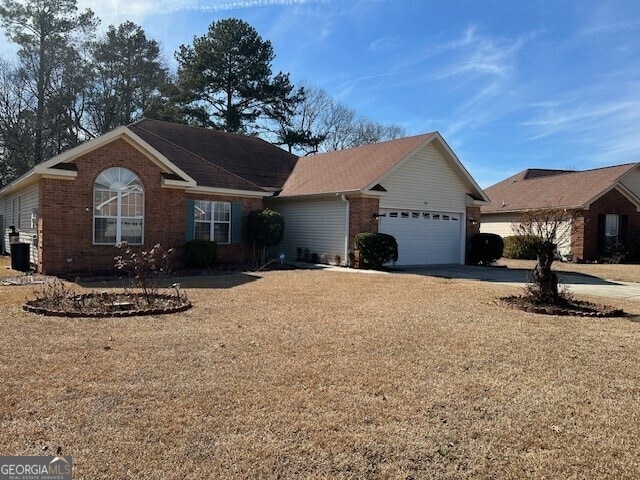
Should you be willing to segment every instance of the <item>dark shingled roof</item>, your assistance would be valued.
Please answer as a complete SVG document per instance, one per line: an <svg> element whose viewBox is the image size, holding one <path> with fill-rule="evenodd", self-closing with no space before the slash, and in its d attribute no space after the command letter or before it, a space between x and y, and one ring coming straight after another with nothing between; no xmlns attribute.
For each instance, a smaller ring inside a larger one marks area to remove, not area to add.
<svg viewBox="0 0 640 480"><path fill-rule="evenodd" d="M525 170L494 185L484 190L492 204L481 206L481 213L494 213L531 210L549 208L578 208L584 206L617 183L622 177L640 165L639 163L628 164L581 171L531 169Z"/></svg>
<svg viewBox="0 0 640 480"><path fill-rule="evenodd" d="M259 138L149 119L145 118L128 126L129 129L162 154L170 161L194 179L200 186L231 189L272 192L282 189L297 161L297 157Z"/></svg>

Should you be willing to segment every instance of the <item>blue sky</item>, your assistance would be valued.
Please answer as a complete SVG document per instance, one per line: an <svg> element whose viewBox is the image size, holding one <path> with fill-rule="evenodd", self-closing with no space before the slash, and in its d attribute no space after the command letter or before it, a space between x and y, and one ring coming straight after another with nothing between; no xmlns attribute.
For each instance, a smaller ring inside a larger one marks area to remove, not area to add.
<svg viewBox="0 0 640 480"><path fill-rule="evenodd" d="M111 1L79 0L80 7L90 6L103 21L102 27L130 19L142 25L149 36L159 41L171 62L176 47L204 34L212 21L235 16L246 20L266 39L271 40L276 54L275 69L290 72L295 83L303 80L322 87L356 111L379 122L401 124L410 135L438 129L482 187L486 187L518 171L530 167L585 169L640 160L640 1L489 0L484 1L372 0L119 0Z"/></svg>

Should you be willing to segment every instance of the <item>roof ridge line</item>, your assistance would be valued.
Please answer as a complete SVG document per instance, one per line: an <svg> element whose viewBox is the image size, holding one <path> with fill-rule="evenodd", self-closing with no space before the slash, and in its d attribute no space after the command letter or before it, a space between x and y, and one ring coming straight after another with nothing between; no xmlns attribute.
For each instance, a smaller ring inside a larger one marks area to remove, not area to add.
<svg viewBox="0 0 640 480"><path fill-rule="evenodd" d="M311 158L319 156L341 152L346 152L369 147L387 144L393 142L412 139L419 137L427 137L439 132L435 129L434 131L392 139L376 142L345 148L339 150L335 150L323 152L319 152L308 155L302 156L297 159L307 158Z"/></svg>
<svg viewBox="0 0 640 480"><path fill-rule="evenodd" d="M192 156L201 160L215 168L216 168L245 182L255 187L261 191L267 191L251 181L212 162L199 155L156 134L138 125L137 127L144 131L148 134L170 145L183 151Z"/></svg>

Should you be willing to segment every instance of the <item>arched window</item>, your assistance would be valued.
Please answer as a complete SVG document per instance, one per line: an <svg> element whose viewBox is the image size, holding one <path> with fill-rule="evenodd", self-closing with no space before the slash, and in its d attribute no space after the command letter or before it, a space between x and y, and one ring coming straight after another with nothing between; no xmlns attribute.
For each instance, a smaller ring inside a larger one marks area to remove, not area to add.
<svg viewBox="0 0 640 480"><path fill-rule="evenodd" d="M104 244L113 245L125 241L131 244L143 244L144 192L142 183L136 174L126 168L114 167L102 172L97 178L94 185L94 244Z"/></svg>

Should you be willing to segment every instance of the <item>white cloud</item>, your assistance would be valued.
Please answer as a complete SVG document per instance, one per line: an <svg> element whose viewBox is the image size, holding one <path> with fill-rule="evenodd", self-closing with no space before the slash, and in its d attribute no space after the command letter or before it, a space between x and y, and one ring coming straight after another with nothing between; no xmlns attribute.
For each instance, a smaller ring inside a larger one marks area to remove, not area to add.
<svg viewBox="0 0 640 480"><path fill-rule="evenodd" d="M573 146L576 158L594 165L600 165L636 161L640 160L640 145L637 140L640 129L640 98L633 94L622 93L604 100L578 101L573 91L553 107L540 110L537 115L520 124L528 128L531 134L525 141L532 142L551 139L561 139L566 143ZM584 89L580 91L582 98L602 98Z"/></svg>
<svg viewBox="0 0 640 480"><path fill-rule="evenodd" d="M104 21L110 23L126 19L141 20L151 15L166 14L184 11L214 12L250 8L287 5L298 5L314 3L325 3L330 0L111 0L107 1L87 0L79 0L78 4L81 9L90 8Z"/></svg>
<svg viewBox="0 0 640 480"><path fill-rule="evenodd" d="M371 51L378 52L383 51L381 52L392 50L396 48L400 45L400 40L398 37L390 36L384 36L375 40L370 43L369 48Z"/></svg>

